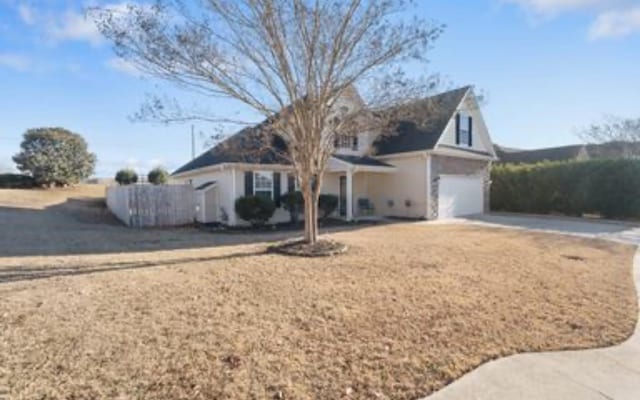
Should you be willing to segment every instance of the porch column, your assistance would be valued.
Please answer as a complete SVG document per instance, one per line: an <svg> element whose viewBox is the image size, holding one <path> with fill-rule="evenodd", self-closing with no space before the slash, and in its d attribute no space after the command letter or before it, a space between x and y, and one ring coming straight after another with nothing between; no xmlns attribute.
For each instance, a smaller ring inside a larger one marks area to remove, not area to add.
<svg viewBox="0 0 640 400"><path fill-rule="evenodd" d="M346 175L346 221L352 221L353 219L353 187L352 189L353 183L353 171L349 168Z"/></svg>

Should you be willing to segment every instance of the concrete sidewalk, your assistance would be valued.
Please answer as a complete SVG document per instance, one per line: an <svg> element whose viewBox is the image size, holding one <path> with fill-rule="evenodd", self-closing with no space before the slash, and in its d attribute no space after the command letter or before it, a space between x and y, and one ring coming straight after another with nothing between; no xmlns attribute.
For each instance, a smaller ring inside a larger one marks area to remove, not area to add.
<svg viewBox="0 0 640 400"><path fill-rule="evenodd" d="M582 400L599 399L632 400L640 400L640 324L638 324L633 335L625 342L617 346L600 349L574 351L520 354L486 363L423 400L477 400L524 399L565 400L578 399ZM548 218L497 216L489 215L459 222L552 232L582 236L594 237L640 245L640 229L621 225L576 221L556 220ZM640 291L640 249L634 259L633 273L637 291Z"/></svg>

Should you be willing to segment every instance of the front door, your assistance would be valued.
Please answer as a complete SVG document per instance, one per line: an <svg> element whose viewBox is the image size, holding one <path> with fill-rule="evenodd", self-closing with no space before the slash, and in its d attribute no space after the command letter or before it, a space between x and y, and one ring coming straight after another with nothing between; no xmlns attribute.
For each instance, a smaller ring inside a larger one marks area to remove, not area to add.
<svg viewBox="0 0 640 400"><path fill-rule="evenodd" d="M346 176L340 176L339 181L339 212L340 216L344 217L346 216L347 208L347 197Z"/></svg>

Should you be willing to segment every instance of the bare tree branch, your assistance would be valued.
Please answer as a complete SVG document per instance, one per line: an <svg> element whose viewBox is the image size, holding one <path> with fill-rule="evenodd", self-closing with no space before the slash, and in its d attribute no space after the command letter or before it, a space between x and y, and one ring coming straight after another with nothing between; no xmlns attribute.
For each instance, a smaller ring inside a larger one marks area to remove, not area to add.
<svg viewBox="0 0 640 400"><path fill-rule="evenodd" d="M317 236L317 200L322 177L332 153L336 135L352 135L375 126L372 110L393 106L423 97L437 86L437 80L425 77L412 78L406 73L407 65L424 70L431 45L443 31L443 26L416 18L408 19L406 12L411 0L197 0L193 3L180 0L160 0L152 6L128 6L124 9L96 8L90 12L104 35L111 40L118 55L148 74L205 96L232 98L263 116L265 120L258 129L267 147L273 147L274 136L285 144L276 148L291 164L298 176L308 208L305 213L306 240L313 242ZM138 117L173 122L195 117L201 110L183 110L172 103L152 100ZM336 106L344 96L352 95L355 85L361 88L363 105L352 108ZM231 118L221 118L203 115L203 121L239 123Z"/></svg>

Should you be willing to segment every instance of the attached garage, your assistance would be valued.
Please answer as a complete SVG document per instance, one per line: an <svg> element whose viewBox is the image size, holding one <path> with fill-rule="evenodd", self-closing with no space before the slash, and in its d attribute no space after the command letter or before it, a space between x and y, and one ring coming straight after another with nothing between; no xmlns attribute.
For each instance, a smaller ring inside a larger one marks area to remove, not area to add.
<svg viewBox="0 0 640 400"><path fill-rule="evenodd" d="M482 213L484 208L484 202L483 177L478 175L440 175L438 191L438 218L442 219L458 217Z"/></svg>

